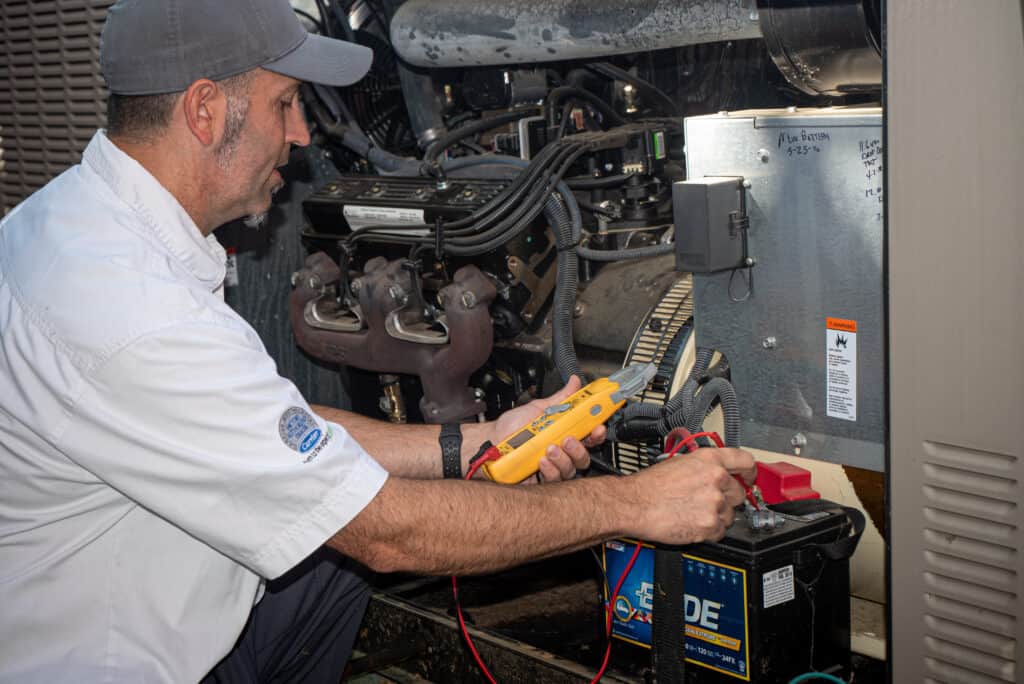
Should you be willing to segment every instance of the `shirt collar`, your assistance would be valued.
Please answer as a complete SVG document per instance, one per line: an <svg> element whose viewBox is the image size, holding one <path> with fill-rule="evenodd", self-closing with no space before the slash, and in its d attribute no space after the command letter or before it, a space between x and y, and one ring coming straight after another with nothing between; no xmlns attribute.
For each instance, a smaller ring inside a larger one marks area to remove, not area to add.
<svg viewBox="0 0 1024 684"><path fill-rule="evenodd" d="M205 237L185 210L171 193L139 163L111 142L102 129L96 132L83 154L83 161L107 183L118 197L133 209L141 221L166 248L192 274L213 292L221 287L225 276L226 260L224 249L212 234Z"/></svg>

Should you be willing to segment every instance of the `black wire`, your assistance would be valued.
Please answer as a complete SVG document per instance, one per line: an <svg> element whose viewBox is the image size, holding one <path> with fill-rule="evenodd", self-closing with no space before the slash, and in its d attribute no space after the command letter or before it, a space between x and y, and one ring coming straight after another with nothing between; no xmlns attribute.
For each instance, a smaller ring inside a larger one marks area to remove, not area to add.
<svg viewBox="0 0 1024 684"><path fill-rule="evenodd" d="M556 108L563 100L572 99L585 101L601 114L606 126L610 125L615 126L623 125L627 122L602 99L595 94L581 88L570 86L561 86L549 92L546 104L548 111L550 123L554 123L553 116Z"/></svg>
<svg viewBox="0 0 1024 684"><path fill-rule="evenodd" d="M607 62L600 62L593 64L588 64L587 68L606 77L626 82L634 86L641 94L651 100L656 100L669 116L679 116L679 111L675 102L666 94L651 83L627 71Z"/></svg>
<svg viewBox="0 0 1024 684"><path fill-rule="evenodd" d="M341 27L346 41L357 43L354 32L349 22L348 13L351 8L351 3L344 9L336 2L332 2L331 6L334 12L335 19ZM370 8L371 13L375 13L372 7Z"/></svg>
<svg viewBox="0 0 1024 684"><path fill-rule="evenodd" d="M324 31L322 22L318 20L313 16L307 12L303 10L293 7L293 11L303 17L309 20L316 28L318 32L322 34Z"/></svg>
<svg viewBox="0 0 1024 684"><path fill-rule="evenodd" d="M546 200L569 168L587 149L579 145L577 149L572 149L565 155L561 165L541 191L533 194L521 205L525 211L517 210L514 214L497 226L486 233L476 237L471 246L454 246L449 248L452 253L464 256L474 256L486 253L514 238L527 228L544 209Z"/></svg>
<svg viewBox="0 0 1024 684"><path fill-rule="evenodd" d="M561 140L566 130L569 119L574 108L573 104L570 103L565 105L559 126L554 140Z"/></svg>
<svg viewBox="0 0 1024 684"><path fill-rule="evenodd" d="M536 110L532 108L506 112L489 118L477 120L454 129L429 145L424 155L424 162L432 163L444 149L451 147L455 143L469 136L507 124L529 116L536 115Z"/></svg>
<svg viewBox="0 0 1024 684"><path fill-rule="evenodd" d="M324 34L328 37L336 37L330 23L330 16L323 0L316 0L316 4L321 18L321 24Z"/></svg>
<svg viewBox="0 0 1024 684"><path fill-rule="evenodd" d="M547 182L542 184L535 179L524 186L526 197L512 195L498 206L484 219L458 231L450 230L452 222L445 225L445 252L459 256L474 256L488 252L514 238L529 226L544 209L545 199L554 189L569 168L587 149L578 143L563 146L551 145L552 151L544 150L553 157L537 167L538 172L547 176ZM423 230L423 226L367 226L349 236L345 243L353 244L371 237L380 242L409 245L420 245L424 249L434 249L435 236L431 234L424 236L402 235L402 232ZM487 230L482 229L496 220L497 224ZM558 167L552 172L547 171L554 166Z"/></svg>
<svg viewBox="0 0 1024 684"><path fill-rule="evenodd" d="M479 244L503 233L510 225L515 224L518 219L528 212L535 209L539 212L544 207L540 201L549 194L554 184L549 182L543 189L538 191L542 186L534 185L524 201L515 202L513 212L493 228L476 235L463 237L459 236L453 238L452 242L459 246L470 246ZM561 150L550 165L563 164L565 159L570 158L580 146L573 145ZM473 225L474 233L481 224ZM560 180L560 175L557 170L555 173Z"/></svg>
<svg viewBox="0 0 1024 684"><path fill-rule="evenodd" d="M620 175L600 177L576 177L565 179L568 186L574 190L591 189L597 189L617 186L623 184L637 174L620 174Z"/></svg>
<svg viewBox="0 0 1024 684"><path fill-rule="evenodd" d="M481 207L468 216L448 224L450 234L457 235L462 234L457 230L468 226L472 226L507 201L516 201L522 194L543 172L550 163L553 156L557 149L557 145L548 145L530 161L530 165L513 179L512 184Z"/></svg>

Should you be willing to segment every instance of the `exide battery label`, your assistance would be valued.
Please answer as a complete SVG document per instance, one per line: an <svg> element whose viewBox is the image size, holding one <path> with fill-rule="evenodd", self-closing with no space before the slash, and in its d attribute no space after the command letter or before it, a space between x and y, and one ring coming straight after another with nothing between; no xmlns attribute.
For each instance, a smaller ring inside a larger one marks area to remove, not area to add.
<svg viewBox="0 0 1024 684"><path fill-rule="evenodd" d="M745 570L712 562L705 559L684 555L685 616L686 622L686 660L744 680L749 680L748 666L749 654L746 615L746 575ZM615 637L650 648L651 640L654 553L652 548L644 547L624 582L614 603L612 632ZM609 589L615 587L635 547L631 542L610 541L604 547L606 575Z"/></svg>

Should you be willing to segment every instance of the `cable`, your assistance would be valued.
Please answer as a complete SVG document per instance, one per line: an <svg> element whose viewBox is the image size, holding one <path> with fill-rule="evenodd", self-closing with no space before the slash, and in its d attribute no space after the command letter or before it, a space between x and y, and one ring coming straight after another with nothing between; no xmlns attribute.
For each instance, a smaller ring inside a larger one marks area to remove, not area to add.
<svg viewBox="0 0 1024 684"><path fill-rule="evenodd" d="M451 578L452 582L452 588L458 622L463 635L476 662L487 679L492 684L498 684L485 665L471 638L465 623L458 592L457 578L454 574ZM488 441L483 444L479 452L470 462L470 467L464 479L468 482L487 461L495 460L500 457L500 452Z"/></svg>
<svg viewBox="0 0 1024 684"><path fill-rule="evenodd" d="M317 30L321 35L324 31L322 23L312 15L307 12L297 8L293 7L293 11L311 22Z"/></svg>
<svg viewBox="0 0 1024 684"><path fill-rule="evenodd" d="M565 179L570 188L577 190L606 188L621 185L637 174L618 174L618 175L598 177L574 177Z"/></svg>
<svg viewBox="0 0 1024 684"><path fill-rule="evenodd" d="M627 563L616 584L614 589L609 596L609 602L606 608L606 633L607 643L604 657L601 665L595 676L589 684L597 684L603 676L610 661L611 641L614 606L621 588L632 569L635 562L639 555L641 548L641 543L637 542L631 558Z"/></svg>
<svg viewBox="0 0 1024 684"><path fill-rule="evenodd" d="M452 588L458 622L468 646L476 662L484 675L491 684L498 684L485 665L470 636L465 623L458 594L457 578L452 575Z"/></svg>
<svg viewBox="0 0 1024 684"><path fill-rule="evenodd" d="M316 0L317 9L321 17L321 24L323 28L323 33L328 37L334 38L335 36L334 32L330 24L330 16L323 0Z"/></svg>
<svg viewBox="0 0 1024 684"><path fill-rule="evenodd" d="M424 161L431 164L442 151L463 138L510 123L529 116L536 115L536 108L531 108L511 111L463 125L449 132L429 145L424 155Z"/></svg>
<svg viewBox="0 0 1024 684"><path fill-rule="evenodd" d="M650 258L671 253L675 250L675 246L672 242L667 244L650 245L642 247L617 250L602 250L580 247L576 250L579 257L592 261L609 262Z"/></svg>
<svg viewBox="0 0 1024 684"><path fill-rule="evenodd" d="M606 612L606 630L607 643L604 657L600 668L589 684L597 684L604 675L610 660L612 625L614 610L614 606L621 588L632 569L641 549L641 543L637 542L631 558L626 565L609 597L609 601L605 608ZM484 663L468 631L461 608L461 604L458 592L457 577L452 575L452 589L458 623L464 638L477 664L490 684L498 684ZM485 463L500 457L500 452L489 442L485 442L476 456L471 460L469 469L464 479L469 481Z"/></svg>
<svg viewBox="0 0 1024 684"><path fill-rule="evenodd" d="M586 68L609 78L626 82L634 86L641 95L657 101L668 116L679 116L679 111L676 103L663 92L651 83L627 71L607 62L600 62L586 65Z"/></svg>
<svg viewBox="0 0 1024 684"><path fill-rule="evenodd" d="M578 99L587 102L603 117L603 123L607 126L621 126L627 122L611 108L606 102L596 95L581 88L570 86L563 86L554 89L549 93L546 104L548 109L549 123L553 126L557 123L554 118L558 106L564 99Z"/></svg>

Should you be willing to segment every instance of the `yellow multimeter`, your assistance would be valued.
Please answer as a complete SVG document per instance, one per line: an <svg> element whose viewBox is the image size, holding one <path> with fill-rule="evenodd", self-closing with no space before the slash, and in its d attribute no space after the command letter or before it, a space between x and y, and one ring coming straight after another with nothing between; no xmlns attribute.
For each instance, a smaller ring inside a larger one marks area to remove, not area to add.
<svg viewBox="0 0 1024 684"><path fill-rule="evenodd" d="M563 402L548 408L533 421L495 446L500 455L497 459L484 463L482 469L488 479L508 485L519 482L539 471L539 462L550 444L560 444L568 435L582 440L599 425L604 423L625 403L626 399L644 389L657 370L652 363L630 365L605 378L598 379L579 390Z"/></svg>

